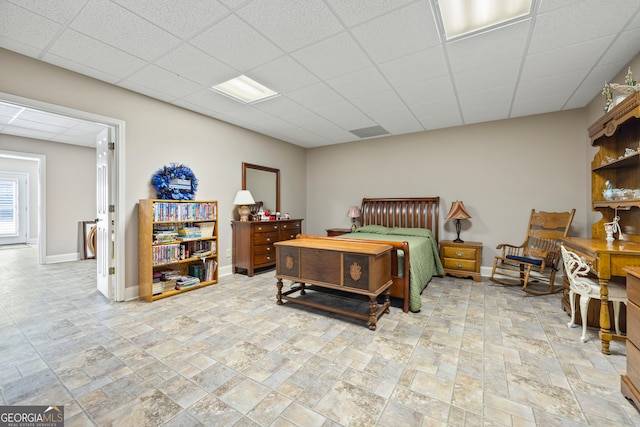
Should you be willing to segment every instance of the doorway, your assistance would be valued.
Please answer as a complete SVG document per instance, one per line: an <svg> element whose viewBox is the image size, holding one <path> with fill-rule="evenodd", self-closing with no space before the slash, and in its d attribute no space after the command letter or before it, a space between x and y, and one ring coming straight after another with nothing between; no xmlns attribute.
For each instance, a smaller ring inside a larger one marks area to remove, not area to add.
<svg viewBox="0 0 640 427"><path fill-rule="evenodd" d="M29 204L28 189L28 174L24 173L10 172L0 172L0 245L17 244L23 244L27 242Z"/></svg>
<svg viewBox="0 0 640 427"><path fill-rule="evenodd" d="M108 293L114 301L122 301L126 300L124 279L125 275L124 262L125 258L124 235L125 224L124 209L124 122L120 120L87 112L72 109L0 92L0 101L35 109L45 112L104 125L113 129L114 138L112 163L109 167L112 179L113 229L112 253L110 258L111 268ZM41 163L39 170L39 193L38 204L39 226L38 240L39 252L39 264L46 264L46 202L45 159L42 155ZM20 153L26 156L39 157L30 153Z"/></svg>

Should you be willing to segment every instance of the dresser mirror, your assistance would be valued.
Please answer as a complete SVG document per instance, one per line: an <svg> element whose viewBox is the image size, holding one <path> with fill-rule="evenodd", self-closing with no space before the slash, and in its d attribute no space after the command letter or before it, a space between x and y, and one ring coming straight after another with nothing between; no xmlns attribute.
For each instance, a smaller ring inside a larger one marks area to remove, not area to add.
<svg viewBox="0 0 640 427"><path fill-rule="evenodd" d="M242 189L250 191L256 203L261 202L264 209L273 212L280 212L280 170L273 168L242 162Z"/></svg>

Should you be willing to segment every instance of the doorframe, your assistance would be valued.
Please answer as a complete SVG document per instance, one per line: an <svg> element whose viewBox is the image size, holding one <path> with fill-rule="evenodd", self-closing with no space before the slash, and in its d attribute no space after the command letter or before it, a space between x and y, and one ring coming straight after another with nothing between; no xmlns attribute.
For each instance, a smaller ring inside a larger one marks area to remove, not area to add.
<svg viewBox="0 0 640 427"><path fill-rule="evenodd" d="M18 225L17 236L7 237L0 238L3 244L8 240L10 241L13 239L15 243L21 243L22 234L24 233L24 243L28 243L30 232L30 221L29 217L31 211L29 185L29 174L21 171L0 171L0 180L4 180L17 181L18 185L17 192L18 205L16 218Z"/></svg>
<svg viewBox="0 0 640 427"><path fill-rule="evenodd" d="M115 201L116 211L114 264L115 268L113 296L115 301L122 301L126 300L125 289L125 189L124 183L125 161L125 122L122 120L44 102L10 94L0 91L0 100L19 105L69 117L98 123L115 128L116 136L116 141L112 171L115 181ZM39 205L38 209L39 225L39 264L46 264L46 167L45 156L29 153L13 153L39 160Z"/></svg>

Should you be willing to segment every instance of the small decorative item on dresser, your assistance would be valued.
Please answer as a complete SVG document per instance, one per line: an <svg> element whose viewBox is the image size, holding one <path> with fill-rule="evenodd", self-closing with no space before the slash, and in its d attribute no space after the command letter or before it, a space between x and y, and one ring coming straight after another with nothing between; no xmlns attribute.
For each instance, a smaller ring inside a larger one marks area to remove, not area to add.
<svg viewBox="0 0 640 427"><path fill-rule="evenodd" d="M351 206L348 211L347 216L352 219L351 232L353 232L357 228L356 223L356 218L359 218L361 214L360 209L356 206Z"/></svg>
<svg viewBox="0 0 640 427"><path fill-rule="evenodd" d="M446 218L447 220L452 219L456 219L455 228L456 226L457 237L453 242L460 243L465 243L460 238L461 225L460 220L463 219L468 219L472 217L467 211L462 201L454 201L451 206L450 210Z"/></svg>
<svg viewBox="0 0 640 427"><path fill-rule="evenodd" d="M239 205L238 212L240 217L240 221L248 221L249 214L251 213L247 205L255 204L255 202L249 190L239 190L236 195L233 204L235 205Z"/></svg>

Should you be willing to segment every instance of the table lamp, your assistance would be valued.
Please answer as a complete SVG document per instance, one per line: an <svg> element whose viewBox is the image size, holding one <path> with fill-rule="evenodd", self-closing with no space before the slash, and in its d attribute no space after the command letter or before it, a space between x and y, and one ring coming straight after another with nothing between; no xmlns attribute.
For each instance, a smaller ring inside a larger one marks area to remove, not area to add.
<svg viewBox="0 0 640 427"><path fill-rule="evenodd" d="M360 218L360 209L356 206L351 206L348 211L347 216L352 219L351 232L354 232L356 229L356 222L355 224L356 218Z"/></svg>
<svg viewBox="0 0 640 427"><path fill-rule="evenodd" d="M464 243L464 241L460 239L461 224L460 221L462 219L468 219L472 217L466 210L462 201L454 201L451 206L450 210L446 217L447 220L452 219L456 220L455 226L457 234L457 238L453 242L460 243Z"/></svg>
<svg viewBox="0 0 640 427"><path fill-rule="evenodd" d="M238 205L238 213L240 217L240 221L248 221L250 210L247 205L254 204L255 202L249 190L241 190L237 192L237 193L233 202L234 205Z"/></svg>

